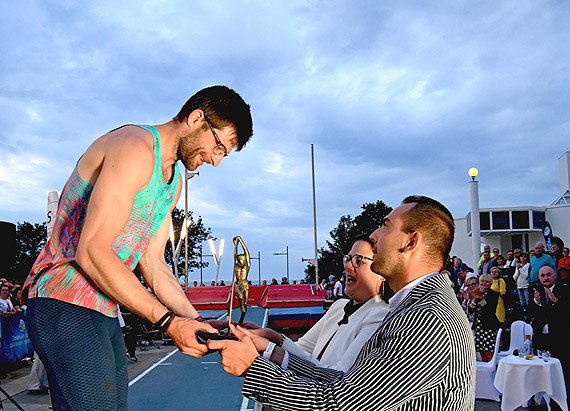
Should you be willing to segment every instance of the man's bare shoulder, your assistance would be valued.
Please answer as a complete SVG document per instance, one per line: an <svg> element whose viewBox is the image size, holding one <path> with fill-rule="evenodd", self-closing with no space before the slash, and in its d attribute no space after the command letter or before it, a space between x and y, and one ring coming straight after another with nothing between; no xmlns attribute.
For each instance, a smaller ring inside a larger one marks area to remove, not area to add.
<svg viewBox="0 0 570 411"><path fill-rule="evenodd" d="M151 133L137 126L127 125L112 131L100 137L92 143L80 160L78 164L78 170L81 177L86 181L93 185L96 181L105 163L118 162L122 165L132 168L132 172L145 172L148 168L148 175L140 176L144 179L149 178L152 173L152 166L154 163L154 140Z"/></svg>

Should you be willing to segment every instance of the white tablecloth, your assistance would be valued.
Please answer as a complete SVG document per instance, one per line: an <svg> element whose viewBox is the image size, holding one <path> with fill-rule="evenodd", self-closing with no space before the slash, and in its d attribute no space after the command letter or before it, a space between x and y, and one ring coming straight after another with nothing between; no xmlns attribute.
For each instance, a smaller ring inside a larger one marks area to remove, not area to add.
<svg viewBox="0 0 570 411"><path fill-rule="evenodd" d="M545 362L537 357L528 360L511 355L500 360L498 366L494 382L497 389L503 394L502 398L501 407L502 411L511 411L525 404L533 396L538 393L546 393L560 405L564 411L568 411L566 400L566 392L563 373L560 360L553 358L549 362Z"/></svg>

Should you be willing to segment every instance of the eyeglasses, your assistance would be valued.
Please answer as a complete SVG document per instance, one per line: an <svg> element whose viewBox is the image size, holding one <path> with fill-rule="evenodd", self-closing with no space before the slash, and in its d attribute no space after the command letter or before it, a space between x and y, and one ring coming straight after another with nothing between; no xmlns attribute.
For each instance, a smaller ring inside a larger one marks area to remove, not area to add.
<svg viewBox="0 0 570 411"><path fill-rule="evenodd" d="M476 282L474 282L470 284L466 284L466 287L471 287L476 286L479 284Z"/></svg>
<svg viewBox="0 0 570 411"><path fill-rule="evenodd" d="M218 137L209 121L204 117L204 119L208 125L214 137L215 141L217 145L215 146L213 150L213 154L217 156L222 156L226 157L228 156L226 147L224 145Z"/></svg>
<svg viewBox="0 0 570 411"><path fill-rule="evenodd" d="M350 255L347 255L343 256L343 262L345 265L350 261L352 265L355 269L360 267L362 264L364 259L371 261L373 261L373 258L365 257L367 256L357 255L352 256Z"/></svg>

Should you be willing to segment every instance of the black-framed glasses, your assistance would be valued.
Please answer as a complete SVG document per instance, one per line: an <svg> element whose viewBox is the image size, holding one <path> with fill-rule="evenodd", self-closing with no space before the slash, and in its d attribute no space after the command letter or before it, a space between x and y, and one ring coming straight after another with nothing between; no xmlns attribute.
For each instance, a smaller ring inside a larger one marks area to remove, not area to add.
<svg viewBox="0 0 570 411"><path fill-rule="evenodd" d="M373 261L373 258L365 257L367 256L357 255L352 255L354 256L349 255L345 255L344 257L343 255L343 263L346 264L350 261L352 265L355 269L360 267L365 259L368 260Z"/></svg>
<svg viewBox="0 0 570 411"><path fill-rule="evenodd" d="M215 146L213 150L213 154L217 156L222 156L227 157L228 155L226 147L224 145L218 137L209 121L208 121L206 117L204 117L204 119L208 125L214 137L215 141L217 145Z"/></svg>

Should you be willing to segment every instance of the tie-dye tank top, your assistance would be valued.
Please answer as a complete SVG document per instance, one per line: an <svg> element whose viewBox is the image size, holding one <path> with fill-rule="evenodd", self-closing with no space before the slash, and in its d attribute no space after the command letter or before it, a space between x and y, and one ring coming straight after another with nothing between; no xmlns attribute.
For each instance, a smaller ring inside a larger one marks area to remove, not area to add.
<svg viewBox="0 0 570 411"><path fill-rule="evenodd" d="M25 283L24 288L29 288L29 298L43 297L55 299L98 311L109 317L117 317L117 304L98 288L85 272L79 267L75 260L76 250L84 223L89 200L93 187L80 177L76 166L63 190L59 201L57 215L51 237L38 257ZM163 178L160 142L160 135L153 126L139 126L150 132L154 139L154 167L152 176L146 187L137 192L129 218L121 233L115 239L112 246L113 250L131 271L135 268L167 214L177 191L179 180L179 171L175 163L171 183L166 183Z"/></svg>

